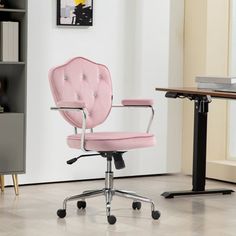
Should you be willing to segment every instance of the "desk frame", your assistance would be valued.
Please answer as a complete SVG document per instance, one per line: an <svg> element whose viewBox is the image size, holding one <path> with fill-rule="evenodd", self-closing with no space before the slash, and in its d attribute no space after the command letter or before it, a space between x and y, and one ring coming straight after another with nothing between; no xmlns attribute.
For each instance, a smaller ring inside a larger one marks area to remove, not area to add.
<svg viewBox="0 0 236 236"><path fill-rule="evenodd" d="M194 101L195 108L194 111L194 132L193 155L193 161L192 184L193 188L189 191L170 191L162 193L165 198L173 198L176 196L188 195L211 194L221 193L222 194L230 194L235 191L228 189L215 189L205 190L206 166L206 161L207 139L207 126L208 108L211 101L211 96L206 94L212 94L206 91L202 92L201 90L191 91L180 90L172 89L161 89L157 88L156 90L167 91L166 96L168 98L187 98ZM195 91L201 91L199 93ZM212 95L214 97L214 91ZM227 95L226 93L226 98L228 98ZM222 97L221 95L217 97Z"/></svg>

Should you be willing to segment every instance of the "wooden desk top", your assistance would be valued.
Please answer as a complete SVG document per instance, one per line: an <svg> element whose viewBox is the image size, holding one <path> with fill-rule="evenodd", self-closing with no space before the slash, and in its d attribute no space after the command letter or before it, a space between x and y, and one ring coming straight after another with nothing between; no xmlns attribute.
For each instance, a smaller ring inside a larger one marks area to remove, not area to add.
<svg viewBox="0 0 236 236"><path fill-rule="evenodd" d="M232 99L236 99L236 91L235 93L229 92L218 91L207 89L199 89L195 87L177 87L161 88L157 88L159 87L155 88L156 91L173 92L179 93L185 95L204 95L202 96L210 95L211 97L218 98Z"/></svg>

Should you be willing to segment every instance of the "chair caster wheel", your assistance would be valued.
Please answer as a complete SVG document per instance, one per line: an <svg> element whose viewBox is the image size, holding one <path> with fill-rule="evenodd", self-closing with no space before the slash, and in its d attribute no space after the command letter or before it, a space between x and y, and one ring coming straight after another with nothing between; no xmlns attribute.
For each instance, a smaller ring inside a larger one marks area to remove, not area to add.
<svg viewBox="0 0 236 236"><path fill-rule="evenodd" d="M78 209L85 209L86 207L86 202L84 201L78 201L77 204Z"/></svg>
<svg viewBox="0 0 236 236"><path fill-rule="evenodd" d="M64 209L59 209L57 212L57 216L60 218L64 218L66 215L66 210Z"/></svg>
<svg viewBox="0 0 236 236"><path fill-rule="evenodd" d="M113 215L109 215L111 216L107 216L108 223L111 225L115 224L116 222L116 217Z"/></svg>
<svg viewBox="0 0 236 236"><path fill-rule="evenodd" d="M133 202L132 205L133 210L137 210L135 209L140 210L141 208L141 202Z"/></svg>
<svg viewBox="0 0 236 236"><path fill-rule="evenodd" d="M158 211L152 211L152 218L155 220L159 219L161 215L162 214Z"/></svg>

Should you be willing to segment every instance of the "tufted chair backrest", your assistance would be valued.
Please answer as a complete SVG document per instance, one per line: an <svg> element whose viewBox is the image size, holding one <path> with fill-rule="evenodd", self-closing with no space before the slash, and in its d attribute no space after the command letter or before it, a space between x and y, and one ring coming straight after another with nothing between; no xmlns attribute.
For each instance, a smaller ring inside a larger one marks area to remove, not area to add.
<svg viewBox="0 0 236 236"><path fill-rule="evenodd" d="M54 68L50 70L49 74L49 78L51 90L56 104L63 101L68 102L79 101L83 101L85 104L87 116L86 128L90 129L102 123L106 119L110 112L112 104L112 87L110 75L109 71L106 66L99 64L93 62L84 58L77 57L62 65ZM82 128L82 116L81 112L76 112L60 112L63 116L69 123L75 127Z"/></svg>

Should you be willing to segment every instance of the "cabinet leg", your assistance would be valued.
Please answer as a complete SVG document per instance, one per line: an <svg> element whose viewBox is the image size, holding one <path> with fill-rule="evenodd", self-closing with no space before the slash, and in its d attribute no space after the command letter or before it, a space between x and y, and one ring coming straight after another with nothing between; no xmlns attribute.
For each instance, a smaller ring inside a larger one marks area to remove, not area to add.
<svg viewBox="0 0 236 236"><path fill-rule="evenodd" d="M15 194L18 195L19 195L18 179L17 174L13 174L12 177L14 186Z"/></svg>
<svg viewBox="0 0 236 236"><path fill-rule="evenodd" d="M0 179L1 191L4 192L5 186L4 175L0 175Z"/></svg>

